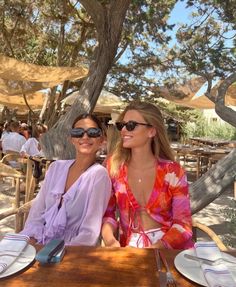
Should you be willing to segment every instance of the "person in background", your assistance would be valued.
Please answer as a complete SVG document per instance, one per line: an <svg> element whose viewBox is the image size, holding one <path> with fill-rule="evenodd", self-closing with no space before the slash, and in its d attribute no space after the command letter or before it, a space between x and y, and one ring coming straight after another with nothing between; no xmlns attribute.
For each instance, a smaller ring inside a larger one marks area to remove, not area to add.
<svg viewBox="0 0 236 287"><path fill-rule="evenodd" d="M0 123L0 139L4 130L4 124L2 123Z"/></svg>
<svg viewBox="0 0 236 287"><path fill-rule="evenodd" d="M43 152L41 149L39 141L42 134L46 132L47 130L44 126L40 124L36 124L32 129L32 137L29 138L22 147L20 152L21 156L29 156L44 157Z"/></svg>
<svg viewBox="0 0 236 287"><path fill-rule="evenodd" d="M9 124L8 122L3 123L5 124L1 124L1 131L0 144L0 148L1 152L3 152L2 149L2 141L4 137L5 136L6 136L10 133L10 129Z"/></svg>
<svg viewBox="0 0 236 287"><path fill-rule="evenodd" d="M8 136L4 136L2 139L2 147L3 153L19 153L22 147L26 141L25 137L19 134L20 126L19 122L13 121L11 122L10 123L10 128L11 132L6 135Z"/></svg>
<svg viewBox="0 0 236 287"><path fill-rule="evenodd" d="M30 236L32 242L36 242L42 244L46 244L52 239L59 238L64 240L66 245L96 245L99 239L103 215L107 207L111 192L111 182L106 168L96 162L96 154L103 142L103 137L104 131L100 122L93 114L83 114L76 118L70 131L70 139L75 148L76 154L75 159L67 160L57 160L50 165L45 177L42 187L33 203L24 228L20 233Z"/></svg>
<svg viewBox="0 0 236 287"><path fill-rule="evenodd" d="M11 131L10 128L10 123L9 122L5 122L3 125L3 127L1 135L0 142L2 143L3 138L8 135L9 135Z"/></svg>
<svg viewBox="0 0 236 287"><path fill-rule="evenodd" d="M191 214L187 180L186 173L178 163L174 161L174 156L172 152L160 110L153 104L137 101L128 105L120 116L115 125L120 132L120 137L116 146L111 155L107 158L106 165L112 181L112 195L106 212L103 219L102 236L106 246L129 246L142 248L147 247L159 248L182 249L193 247L192 237ZM116 238L117 230L119 224L119 239ZM119 223L116 217L117 213L119 216Z"/></svg>
<svg viewBox="0 0 236 287"><path fill-rule="evenodd" d="M26 140L30 138L31 136L30 128L27 124L23 122L23 123L20 124L20 134L26 138Z"/></svg>

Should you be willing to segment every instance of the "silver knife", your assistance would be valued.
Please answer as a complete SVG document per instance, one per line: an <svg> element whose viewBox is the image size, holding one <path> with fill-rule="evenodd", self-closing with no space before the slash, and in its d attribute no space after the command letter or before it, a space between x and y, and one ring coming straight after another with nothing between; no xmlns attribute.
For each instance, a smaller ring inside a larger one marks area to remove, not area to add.
<svg viewBox="0 0 236 287"><path fill-rule="evenodd" d="M161 268L161 261L158 249L154 249L155 256L157 267L158 272L159 276L159 279L160 287L166 287L167 285L167 277L166 272L163 272Z"/></svg>
<svg viewBox="0 0 236 287"><path fill-rule="evenodd" d="M212 260L196 256L188 254L184 254L184 258L185 257L189 259L204 263L204 264L213 265L219 264L225 262L233 264L236 264L236 259L235 261L225 258L219 258L215 260Z"/></svg>

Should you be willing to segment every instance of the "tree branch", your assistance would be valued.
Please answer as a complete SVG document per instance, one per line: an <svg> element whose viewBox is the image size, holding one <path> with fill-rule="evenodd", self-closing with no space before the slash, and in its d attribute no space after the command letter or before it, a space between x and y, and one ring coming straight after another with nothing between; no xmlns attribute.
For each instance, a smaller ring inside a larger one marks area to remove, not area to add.
<svg viewBox="0 0 236 287"><path fill-rule="evenodd" d="M114 60L114 62L117 62L124 52L128 46L129 45L128 40L116 56Z"/></svg>
<svg viewBox="0 0 236 287"><path fill-rule="evenodd" d="M236 127L235 115L235 111L229 107L225 106L225 99L227 91L230 85L231 85L236 82L236 73L233 73L224 80L220 85L218 89L218 93L216 97L215 110L218 115L225 121L232 125L232 126Z"/></svg>
<svg viewBox="0 0 236 287"><path fill-rule="evenodd" d="M103 29L105 15L103 6L102 5L102 4L95 0L80 0L79 2L81 3L86 10L89 15L91 16L96 28L96 29L99 34L99 31L102 32L101 29Z"/></svg>

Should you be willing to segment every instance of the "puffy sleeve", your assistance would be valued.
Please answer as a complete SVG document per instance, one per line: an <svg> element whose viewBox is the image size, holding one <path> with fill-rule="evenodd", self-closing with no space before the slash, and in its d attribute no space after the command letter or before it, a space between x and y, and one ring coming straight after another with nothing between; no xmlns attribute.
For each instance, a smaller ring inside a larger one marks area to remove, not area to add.
<svg viewBox="0 0 236 287"><path fill-rule="evenodd" d="M92 175L94 180L90 183L92 184L91 189L88 185L88 189L90 189L90 194L86 209L86 211L79 229L78 235L72 238L68 245L85 245L92 246L96 245L100 235L103 216L107 207L108 203L111 193L111 182L106 169L102 166Z"/></svg>
<svg viewBox="0 0 236 287"><path fill-rule="evenodd" d="M189 248L193 246L192 237L192 224L190 203L187 178L186 173L178 163L174 163L172 167L173 169L167 174L165 180L169 181L169 188L172 195L172 224L169 230L165 234L162 238L163 244L168 248L180 249Z"/></svg>

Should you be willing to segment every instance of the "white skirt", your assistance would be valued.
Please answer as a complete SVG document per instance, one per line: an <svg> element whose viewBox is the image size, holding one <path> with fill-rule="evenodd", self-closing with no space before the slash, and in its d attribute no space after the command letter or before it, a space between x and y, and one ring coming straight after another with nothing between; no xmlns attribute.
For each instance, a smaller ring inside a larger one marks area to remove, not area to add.
<svg viewBox="0 0 236 287"><path fill-rule="evenodd" d="M131 233L130 240L128 245L132 247L136 247L141 248L147 247L155 243L160 239L163 237L164 233L165 232L161 231L161 228L156 228L158 229L152 229L144 231L145 235L142 233L134 233L136 232Z"/></svg>

